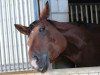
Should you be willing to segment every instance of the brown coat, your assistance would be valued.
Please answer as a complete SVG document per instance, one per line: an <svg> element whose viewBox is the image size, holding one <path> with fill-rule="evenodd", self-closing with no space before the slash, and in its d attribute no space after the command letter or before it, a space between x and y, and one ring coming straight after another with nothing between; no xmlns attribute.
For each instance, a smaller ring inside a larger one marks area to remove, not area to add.
<svg viewBox="0 0 100 75"><path fill-rule="evenodd" d="M96 30L92 29L94 31L92 32L91 32L81 27L79 27L72 23L66 23L53 21L49 21L66 37L67 42L68 40L68 45L66 49L63 53L63 55L69 59L76 64L77 64L77 66L85 67L86 66L96 66L100 65L100 43L99 45L100 39L100 34L98 34L100 31L100 30L97 31L99 31L97 34ZM100 27L98 28L99 30L100 28Z"/></svg>

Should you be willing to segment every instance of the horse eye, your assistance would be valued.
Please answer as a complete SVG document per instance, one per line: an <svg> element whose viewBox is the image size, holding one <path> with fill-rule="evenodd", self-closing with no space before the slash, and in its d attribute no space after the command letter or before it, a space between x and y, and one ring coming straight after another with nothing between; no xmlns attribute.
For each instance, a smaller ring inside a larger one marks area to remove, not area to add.
<svg viewBox="0 0 100 75"><path fill-rule="evenodd" d="M39 32L43 32L45 29L45 27L43 25L41 28L40 26Z"/></svg>

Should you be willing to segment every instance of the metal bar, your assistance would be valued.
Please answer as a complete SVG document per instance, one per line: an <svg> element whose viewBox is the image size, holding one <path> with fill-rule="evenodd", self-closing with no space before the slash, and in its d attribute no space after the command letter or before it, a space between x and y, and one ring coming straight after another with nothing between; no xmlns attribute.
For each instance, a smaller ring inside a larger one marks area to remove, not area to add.
<svg viewBox="0 0 100 75"><path fill-rule="evenodd" d="M2 14L3 16L2 17L3 17L3 24L2 25L3 25L3 28L2 29L3 29L3 32L6 32L4 30L6 30L4 26L4 23L7 24L7 23L5 23L5 22L7 22L7 19L4 19L4 17L7 18L7 14L5 13L6 12L6 5L4 5L4 10L5 12L3 12L3 10L2 10ZM7 71L7 66L6 65L7 63L6 63L6 53L4 48L4 60L5 62L4 63L5 68L4 71ZM7 47L5 46L5 37L6 37L5 34L3 33L3 42L4 42L4 47ZM4 20L6 21L4 22ZM4 15L5 14L5 16ZM4 1L5 2L5 1ZM3 9L3 8L2 9Z"/></svg>
<svg viewBox="0 0 100 75"><path fill-rule="evenodd" d="M93 23L93 10L92 5L90 5L90 9L91 17L91 23Z"/></svg>
<svg viewBox="0 0 100 75"><path fill-rule="evenodd" d="M1 43L0 44L1 50L0 49L1 54L0 52L1 58L1 71L3 71L3 67L2 64L3 66L2 61L3 63L1 52L2 54L1 49L2 51L2 47L5 49L4 45L5 47L4 42L1 42L4 41L4 37L3 39L4 35L2 35L4 33L2 29L3 29L3 19L1 19L1 33L2 37L1 35L1 41L0 39ZM2 10L2 1L0 0L0 7L1 11L0 9L1 17L3 17Z"/></svg>
<svg viewBox="0 0 100 75"><path fill-rule="evenodd" d="M21 49L22 59L21 58L22 62L22 68L24 71L24 63L23 50L23 43L22 45L23 40L21 35L20 34L20 39L21 43L20 41L21 45ZM24 16L25 18L24 13L24 1L22 0L22 5L21 3L22 7L22 12L23 22L25 25L25 22L24 19L25 21Z"/></svg>
<svg viewBox="0 0 100 75"><path fill-rule="evenodd" d="M12 48L13 56L13 67L14 69L12 70L15 70L15 57L14 52L13 41L14 41L12 35L13 37L12 26L12 22L11 15L11 11L9 11L9 15L10 23L10 27L11 39L10 37L11 41L10 39ZM10 8L10 0L9 1L9 10ZM9 54L10 54L10 53L9 52Z"/></svg>
<svg viewBox="0 0 100 75"><path fill-rule="evenodd" d="M8 17L6 17L7 19L7 24L6 25L7 29L6 27L7 31L6 29L7 35L7 39L8 45L8 51L7 55L8 57L7 61L9 62L9 66L7 62L7 64L9 68L9 70L11 70L10 59L10 50L12 49L13 50L12 35L11 34L12 29L11 26L8 25L11 25L11 22L10 23L8 22L12 20L11 19L11 14L9 10L10 8L10 4L9 3L11 2L7 1L6 2L6 12L8 12L6 16ZM11 35L8 36L9 33ZM11 43L11 48L10 46Z"/></svg>
<svg viewBox="0 0 100 75"><path fill-rule="evenodd" d="M96 19L96 23L98 24L98 9L96 4L95 7L95 13L96 17L95 15Z"/></svg>
<svg viewBox="0 0 100 75"><path fill-rule="evenodd" d="M17 34L16 29L15 31L15 40L16 44L17 48L16 46L17 52L17 60L18 62L17 61L18 70L20 70L19 65L19 54L18 47ZM13 6L14 18L15 24L16 24L15 11L14 4L15 6L15 0L13 0Z"/></svg>
<svg viewBox="0 0 100 75"><path fill-rule="evenodd" d="M1 52L2 48L1 47L1 41L2 43L1 38L0 36L0 71L2 71L2 57ZM1 32L2 28L1 30L2 27L0 26L0 34L2 34L2 30ZM0 19L0 25L3 25L1 23L1 17ZM0 11L0 18L1 16L1 9ZM0 5L0 10L1 8L1 3ZM1 1L0 0L0 2L1 2Z"/></svg>
<svg viewBox="0 0 100 75"><path fill-rule="evenodd" d="M13 46L13 41L12 34L13 36L12 29L12 25L10 26L10 30L11 38L10 36L11 45L11 49L13 53L12 52L13 58L12 56L13 60L13 70L15 70L15 59ZM9 11L10 15L9 13L10 17L9 15L10 19L10 25L11 23L11 13Z"/></svg>
<svg viewBox="0 0 100 75"><path fill-rule="evenodd" d="M73 21L73 8L71 4L70 8L71 20L72 23Z"/></svg>
<svg viewBox="0 0 100 75"><path fill-rule="evenodd" d="M32 16L33 13L31 7L32 6L32 2L30 2L30 12L31 16L30 14L31 19L31 23L33 21ZM38 0L36 0L36 1L37 1Z"/></svg>
<svg viewBox="0 0 100 75"><path fill-rule="evenodd" d="M1 8L0 6L1 12L0 10L2 17L1 15L2 20L1 18L2 21L1 28L0 28L2 32L2 37L1 35L2 42L0 42L0 50L1 50L1 45L3 50L4 48L4 50L0 51L0 54L4 55L5 57L2 59L1 57L4 57L2 56L0 56L1 59L0 60L0 64L4 67L0 67L0 69L4 70L5 71L9 71L13 70L15 71L16 69L20 69L20 66L24 71L24 68L26 68L24 64L24 59L23 55L24 56L23 52L24 54L23 50L24 48L23 49L24 45L23 47L24 41L23 39L20 34L19 37L18 36L15 29L14 31L13 28L13 22L17 23L18 20L17 19L19 18L19 23L23 22L21 21L23 20L24 24L26 23L24 18L26 15L25 16L26 12L25 14L26 10L24 13L25 8L23 2L21 4L17 2L20 0L17 1L13 0L12 1L11 3L10 0L0 0L0 4ZM22 55L22 56L21 55L19 59L19 56L18 43L20 44L20 47L19 47L22 51L21 50ZM28 18L30 18L29 15L28 9L30 5L29 4L28 2L27 5L27 14ZM25 47L26 51L26 57L28 57L27 47L25 45L26 49ZM17 61L18 65L18 68L16 68L16 63L15 65L16 60L17 58L18 63ZM20 60L23 60L21 61L23 66L21 67L19 64ZM26 60L27 68L28 70L28 59ZM16 43L17 47L15 47L17 48L13 47ZM18 37L19 39L20 41L18 42L17 40ZM16 12L18 16L19 14L19 17L17 17L16 14ZM18 5L18 10L16 6ZM31 20L28 20L28 24L29 22ZM14 49L16 50L18 51L14 51ZM22 13L20 12L21 10L22 12ZM23 18L22 20L21 17ZM19 43L20 42L21 40L21 43ZM26 40L25 42L26 45ZM26 37L24 38L26 39ZM24 9L21 9L22 8ZM32 18L31 19L32 21ZM15 56L16 55L18 56Z"/></svg>
<svg viewBox="0 0 100 75"><path fill-rule="evenodd" d="M12 48L13 49L9 51L13 52L9 54L11 54L11 59L12 57L11 61L12 59L11 70L15 71L16 70L16 66L15 59L16 61L15 56L14 52L15 53L16 53L15 50L14 45L14 41L17 41L14 39L16 38L12 36L16 33L12 31L13 29L13 25L15 25L11 23L13 23L13 20L12 15L14 17L15 12L14 14L14 6L13 2L14 4L13 0L11 1L9 0L9 6L10 12L9 10L10 20L10 28L11 32L10 30L11 36ZM12 6L11 4L12 1ZM10 8L13 7L12 9ZM15 21L15 18L14 19ZM12 53L13 53L13 54L12 55ZM13 14L12 14L12 13L13 13Z"/></svg>
<svg viewBox="0 0 100 75"><path fill-rule="evenodd" d="M20 0L18 0L18 3L19 5L18 5L18 16L19 16L19 23L21 23L21 20L22 18L21 18L21 12L20 9L22 8L20 7L21 6ZM22 43L21 33L19 33L19 36L18 36L20 41L20 47L22 47L22 44L21 43ZM21 66L19 65L19 69L21 69ZM20 48L20 50L23 50ZM19 57L19 58L21 58ZM19 44L19 43L18 44ZM20 59L19 59L20 60Z"/></svg>
<svg viewBox="0 0 100 75"><path fill-rule="evenodd" d="M27 37L25 35L25 39L26 51L26 69L28 70L29 69L28 62L28 51L26 50L28 50L26 41Z"/></svg>
<svg viewBox="0 0 100 75"><path fill-rule="evenodd" d="M0 68L1 70L0 71L3 71L2 64L2 60L1 49L1 38L0 41ZM0 30L0 32L1 32L1 31Z"/></svg>
<svg viewBox="0 0 100 75"><path fill-rule="evenodd" d="M9 70L11 70L10 59L10 41L9 43L10 37L8 36L9 32L9 25L8 27L9 23L8 25L9 19L9 14L8 14L9 13L9 7L8 3L9 4L7 0L6 2L6 6L7 10L6 11L7 13L8 11L7 15L6 14L7 18L6 16L7 20L6 26L7 28L6 27L7 31L6 29L7 35L7 39L6 37L7 41L8 49L8 55L7 53L8 57L7 55L8 59L6 60L10 63L7 63L7 66L9 64L8 68L9 66Z"/></svg>
<svg viewBox="0 0 100 75"><path fill-rule="evenodd" d="M84 21L83 16L83 9L82 5L80 5L81 17L81 21Z"/></svg>
<svg viewBox="0 0 100 75"><path fill-rule="evenodd" d="M86 17L86 22L89 23L88 12L87 5L85 5Z"/></svg>
<svg viewBox="0 0 100 75"><path fill-rule="evenodd" d="M77 5L75 5L76 17L76 21L79 21L78 10L78 9Z"/></svg>
<svg viewBox="0 0 100 75"><path fill-rule="evenodd" d="M25 26L26 22L25 24L25 18L24 17L26 17L27 17L25 13L26 12L28 12L24 10L25 8L24 9L25 5L23 4L22 5L23 13L23 18L24 18L23 21ZM23 40L25 47L24 45L26 52L25 51L26 55L27 56L28 56L27 53L27 48L26 43L25 39L26 41L26 36L22 38L24 38L24 40ZM24 61L25 63L24 59L23 55L24 56L23 52L24 54L24 48L22 52L22 58L23 68L23 70L25 66L24 65ZM26 60L27 70L28 68L28 60L26 56ZM24 1L26 0L22 0L22 3L25 3ZM27 6L26 5L26 7L27 7Z"/></svg>
<svg viewBox="0 0 100 75"><path fill-rule="evenodd" d="M37 3L37 0L34 0L34 7L35 11L34 9L35 16L35 20L38 20L39 19L39 15Z"/></svg>
<svg viewBox="0 0 100 75"><path fill-rule="evenodd" d="M28 40L26 40L27 38L25 35L25 41L26 47L25 45L26 49L26 69L28 70L29 69L28 64L28 50L26 41ZM28 12L29 5L28 0L26 0L27 2L27 11L28 21L28 25L30 23L29 18L29 10Z"/></svg>
<svg viewBox="0 0 100 75"><path fill-rule="evenodd" d="M40 18L40 4L39 0L37 0L38 6L38 12Z"/></svg>

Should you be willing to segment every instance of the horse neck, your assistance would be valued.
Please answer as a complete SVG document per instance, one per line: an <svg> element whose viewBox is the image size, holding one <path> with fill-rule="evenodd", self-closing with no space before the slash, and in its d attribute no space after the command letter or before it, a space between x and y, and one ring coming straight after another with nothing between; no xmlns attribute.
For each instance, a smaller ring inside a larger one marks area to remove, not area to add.
<svg viewBox="0 0 100 75"><path fill-rule="evenodd" d="M64 31L71 29L73 27L75 26L71 23L67 22L59 22L51 20L48 20L51 24L61 32Z"/></svg>

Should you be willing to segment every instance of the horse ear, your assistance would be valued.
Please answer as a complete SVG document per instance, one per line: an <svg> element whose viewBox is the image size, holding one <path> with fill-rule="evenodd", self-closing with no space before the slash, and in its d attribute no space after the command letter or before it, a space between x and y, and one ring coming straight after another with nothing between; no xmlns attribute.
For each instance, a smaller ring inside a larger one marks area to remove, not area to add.
<svg viewBox="0 0 100 75"><path fill-rule="evenodd" d="M49 5L48 1L47 1L41 13L40 14L40 19L39 17L40 21L42 19L47 19L49 15Z"/></svg>
<svg viewBox="0 0 100 75"><path fill-rule="evenodd" d="M19 24L15 24L15 28L20 32L23 34L27 35L31 34L30 33L29 27L23 26Z"/></svg>

